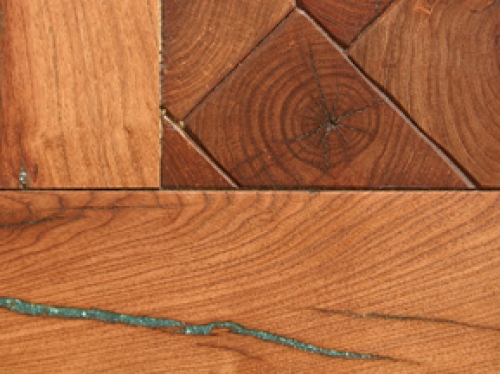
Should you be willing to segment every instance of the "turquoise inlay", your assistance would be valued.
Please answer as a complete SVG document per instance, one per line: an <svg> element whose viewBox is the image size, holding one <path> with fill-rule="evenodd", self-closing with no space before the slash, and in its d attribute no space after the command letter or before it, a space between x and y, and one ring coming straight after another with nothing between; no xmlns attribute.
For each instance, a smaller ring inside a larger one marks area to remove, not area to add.
<svg viewBox="0 0 500 374"><path fill-rule="evenodd" d="M143 316L137 316L122 314L96 309L85 309L65 307L58 307L31 303L16 299L4 297L0 299L0 308L4 308L25 315L72 319L81 319L96 320L108 323L117 323L135 326L151 328L175 328L171 332L189 335L210 335L213 329L223 328L228 329L231 333L246 336L250 336L261 340L279 344L296 349L311 353L323 355L331 357L366 360L393 360L389 357L369 354L363 354L322 348L282 336L264 331L249 329L232 322L214 322L203 325L188 324L181 321L176 320Z"/></svg>

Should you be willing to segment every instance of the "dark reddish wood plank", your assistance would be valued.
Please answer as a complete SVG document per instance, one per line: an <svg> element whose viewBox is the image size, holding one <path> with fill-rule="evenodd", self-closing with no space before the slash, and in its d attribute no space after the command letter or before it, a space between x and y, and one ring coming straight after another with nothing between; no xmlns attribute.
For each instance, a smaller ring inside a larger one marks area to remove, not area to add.
<svg viewBox="0 0 500 374"><path fill-rule="evenodd" d="M207 93L217 85L293 8L294 0L240 0L236 1L218 0L163 0L163 55L162 78L162 104L178 119L183 119Z"/></svg>
<svg viewBox="0 0 500 374"><path fill-rule="evenodd" d="M389 104L375 90L324 35L311 22L308 17L296 11L226 80L185 120L185 127L210 153L214 158L242 187L296 188L301 187L370 187L464 188L466 184L453 167ZM327 111L333 117L329 120L326 115Z"/></svg>
<svg viewBox="0 0 500 374"><path fill-rule="evenodd" d="M500 197L498 193L265 193L167 193L83 192L75 193L0 194L0 295L49 305L104 309L121 313L178 319L197 325L214 321L231 321L250 328L272 332L322 347L389 356L387 360L346 360L317 355L217 329L207 336L178 335L169 330L156 330L82 320L69 321L44 317L28 317L0 309L0 366L3 371L16 372L78 371L153 372L255 372L294 371L317 372L498 372L500 368L500 321L498 317L500 277Z"/></svg>
<svg viewBox="0 0 500 374"><path fill-rule="evenodd" d="M488 0L427 1L413 0L401 0L352 46L349 54L361 67L393 96L426 133L450 153L482 187L500 187L500 68L500 2Z"/></svg>
<svg viewBox="0 0 500 374"><path fill-rule="evenodd" d="M162 187L167 188L224 188L229 189L237 187L233 181L221 170L213 162L205 152L198 147L196 143L185 134L183 130L176 125L164 120L163 123L164 128L162 145Z"/></svg>
<svg viewBox="0 0 500 374"><path fill-rule="evenodd" d="M383 12L394 0L297 0L298 5L309 13L314 18L340 43L344 45L348 45L359 35L361 31Z"/></svg>
<svg viewBox="0 0 500 374"><path fill-rule="evenodd" d="M1 40L0 61L0 188L80 188L159 187L158 109L159 95L158 79L159 69L158 53L159 49L158 0L152 0L43 0L0 0L0 36Z"/></svg>

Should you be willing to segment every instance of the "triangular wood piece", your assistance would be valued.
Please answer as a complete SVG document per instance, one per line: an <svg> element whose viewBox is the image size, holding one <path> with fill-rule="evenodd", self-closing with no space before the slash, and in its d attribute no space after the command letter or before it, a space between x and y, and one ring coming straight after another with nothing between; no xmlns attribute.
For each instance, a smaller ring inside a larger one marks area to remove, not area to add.
<svg viewBox="0 0 500 374"><path fill-rule="evenodd" d="M293 8L295 2L290 0L163 0L163 55L162 78L162 103L176 118L182 119L281 21Z"/></svg>
<svg viewBox="0 0 500 374"><path fill-rule="evenodd" d="M389 4L393 2L392 0L380 0L376 1L370 0L299 0L298 4L304 9L324 27L336 40L345 45L349 45L360 33L369 24L385 10Z"/></svg>
<svg viewBox="0 0 500 374"><path fill-rule="evenodd" d="M225 189L237 187L210 159L181 129L174 125L164 121L162 164L162 188L190 188Z"/></svg>
<svg viewBox="0 0 500 374"><path fill-rule="evenodd" d="M185 120L186 130L193 134L224 169L229 172L240 186L255 188L388 188L394 187L415 188L465 188L467 184L453 167L397 110L381 97L329 39L301 11L295 11L257 50Z"/></svg>
<svg viewBox="0 0 500 374"><path fill-rule="evenodd" d="M431 2L415 0L400 1L373 25L352 47L350 55L362 69L390 93L426 133L442 147L483 187L500 188L500 1L485 0L481 1L460 0Z"/></svg>

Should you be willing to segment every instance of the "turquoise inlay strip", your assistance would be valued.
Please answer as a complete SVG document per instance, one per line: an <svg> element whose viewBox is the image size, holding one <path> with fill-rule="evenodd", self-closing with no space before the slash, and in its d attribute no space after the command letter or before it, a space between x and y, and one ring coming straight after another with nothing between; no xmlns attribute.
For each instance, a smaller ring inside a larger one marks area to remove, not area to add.
<svg viewBox="0 0 500 374"><path fill-rule="evenodd" d="M188 324L178 320L121 314L97 309L85 309L65 307L58 307L39 304L34 304L17 299L1 297L0 300L0 308L4 308L24 315L59 318L95 320L108 323L117 323L140 327L153 328L176 328L171 332L188 335L210 335L213 329L223 328L228 329L231 333L246 336L250 336L265 341L280 344L292 348L315 354L325 355L330 357L365 360L393 360L389 357L369 354L365 354L321 348L313 345L301 342L297 340L264 331L245 328L244 326L231 322L214 322L203 325Z"/></svg>

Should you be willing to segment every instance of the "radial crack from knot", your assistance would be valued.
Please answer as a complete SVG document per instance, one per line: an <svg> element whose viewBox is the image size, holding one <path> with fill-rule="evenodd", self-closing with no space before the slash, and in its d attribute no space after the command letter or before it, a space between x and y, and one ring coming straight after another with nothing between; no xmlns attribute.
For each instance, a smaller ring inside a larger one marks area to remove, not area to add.
<svg viewBox="0 0 500 374"><path fill-rule="evenodd" d="M336 87L336 95L330 111L328 105L320 80L318 72L311 47L309 46L310 59L313 73L319 96L319 103L312 95L310 98L316 105L320 112L313 112L317 117L305 117L319 123L319 127L309 131L290 141L288 143L298 142L315 136L322 133L320 140L322 146L324 162L323 171L326 174L329 170L332 162L329 141L330 134L333 133L339 138L346 164L350 164L351 160L349 156L347 147L352 145L348 137L341 131L344 130L361 133L370 136L368 131L348 125L343 121L348 118L362 113L385 103L383 100L373 102L373 104L360 108L350 109L338 115L338 104L339 96L338 87Z"/></svg>

